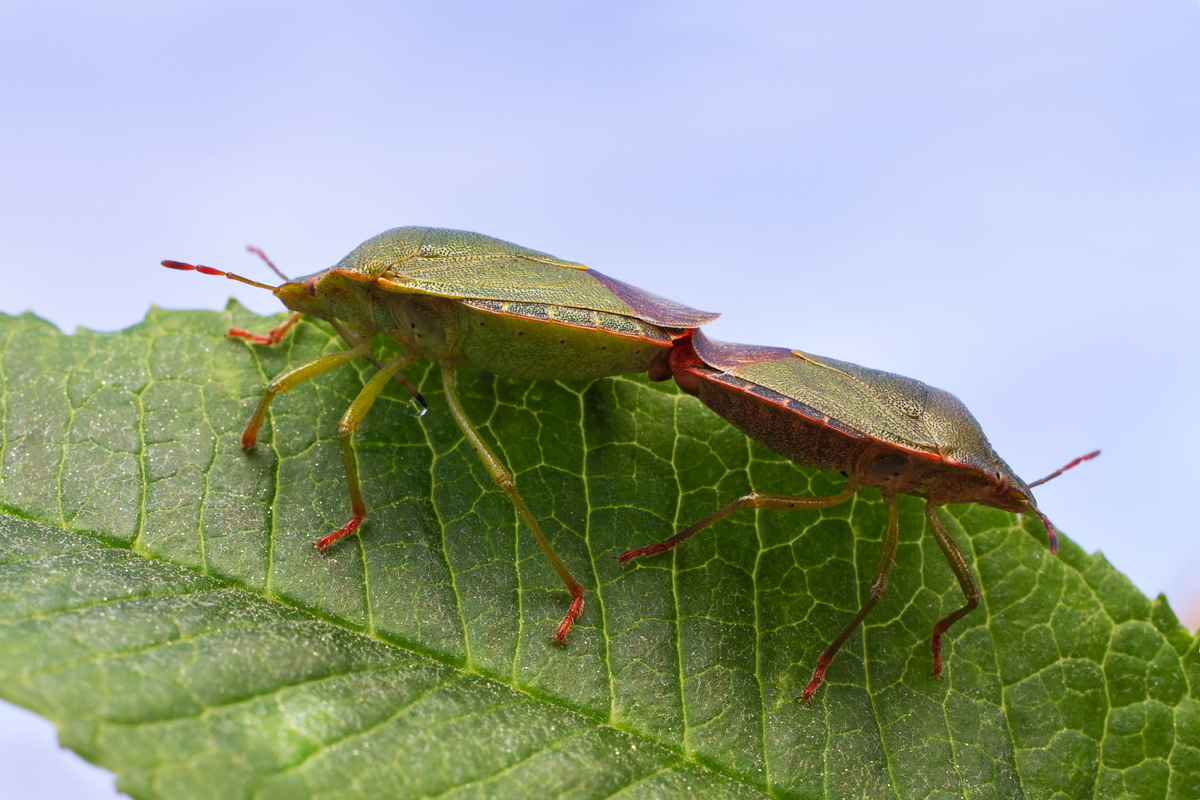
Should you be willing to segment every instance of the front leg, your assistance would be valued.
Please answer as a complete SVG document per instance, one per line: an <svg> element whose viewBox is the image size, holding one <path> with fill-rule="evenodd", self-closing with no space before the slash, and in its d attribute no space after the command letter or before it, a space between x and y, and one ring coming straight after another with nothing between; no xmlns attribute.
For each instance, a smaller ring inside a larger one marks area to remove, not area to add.
<svg viewBox="0 0 1200 800"><path fill-rule="evenodd" d="M292 312L277 326L264 335L256 334L241 328L231 327L227 335L231 337L243 338L253 344L268 345L279 343L288 330L296 324L304 315L300 312Z"/></svg>
<svg viewBox="0 0 1200 800"><path fill-rule="evenodd" d="M365 338L351 349L318 358L276 377L268 386L262 398L241 438L242 447L247 450L253 447L266 412L274 396L324 372L351 361L367 353L371 342Z"/></svg>

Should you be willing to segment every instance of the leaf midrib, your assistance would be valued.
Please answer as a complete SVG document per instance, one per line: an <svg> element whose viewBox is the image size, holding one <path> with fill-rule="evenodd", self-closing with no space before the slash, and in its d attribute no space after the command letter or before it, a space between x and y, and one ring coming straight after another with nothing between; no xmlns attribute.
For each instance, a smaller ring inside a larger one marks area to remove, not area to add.
<svg viewBox="0 0 1200 800"><path fill-rule="evenodd" d="M261 593L234 579L214 575L136 550L130 544L109 539L90 531L54 526L68 533L83 537L97 543L96 547L73 552L94 552L102 550L119 550L128 552L146 561L152 561L202 576L220 585L202 591L215 591L223 588L243 592L252 597L303 613L316 620L426 659L454 670L461 675L471 675L495 682L527 698L568 713L575 714L598 725L609 728L642 743L659 748L674 755L675 759L664 764L657 773L682 763L691 763L732 782L779 800L784 800L792 795L780 793L774 788L751 781L745 777L694 753L686 753L677 746L648 737L643 733L621 726L584 707L576 707L559 699L516 684L450 657L421 648L401 639L394 639L274 594ZM44 525L53 524L20 513L5 504L0 504L0 513ZM350 672L323 676L319 680L379 671L381 668L365 668ZM273 694L265 692L233 700L230 706ZM134 594L115 599L111 602L135 600L156 596ZM53 556L48 553L26 559L15 559L7 563L35 561ZM279 688L285 689L312 683L307 680ZM227 704L207 704L203 712ZM172 592L169 596L180 596L197 592ZM81 609L69 608L56 613L71 613Z"/></svg>

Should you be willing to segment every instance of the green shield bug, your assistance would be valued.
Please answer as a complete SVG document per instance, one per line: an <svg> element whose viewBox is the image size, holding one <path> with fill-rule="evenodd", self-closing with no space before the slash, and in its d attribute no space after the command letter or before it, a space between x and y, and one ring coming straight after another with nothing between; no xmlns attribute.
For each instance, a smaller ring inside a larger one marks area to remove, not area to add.
<svg viewBox="0 0 1200 800"><path fill-rule="evenodd" d="M824 498L753 492L723 507L661 543L627 551L618 557L623 566L633 559L662 553L740 508L817 509L840 505L864 487L879 487L886 505L887 525L869 599L818 658L816 668L800 699L809 702L838 650L884 595L895 563L899 531L896 493L926 497L925 517L966 598L966 604L936 623L932 632L933 676L941 676L941 638L953 623L977 607L980 592L966 559L937 516L937 506L947 503L978 503L1012 512L1034 512L1045 525L1052 554L1058 552L1054 526L1038 508L1030 489L1099 454L1099 450L1084 456L1039 481L1026 485L993 450L977 421L954 395L910 378L787 349L715 342L696 330L679 340L669 357L669 368L678 385L753 439L797 463L846 475L844 489Z"/></svg>
<svg viewBox="0 0 1200 800"><path fill-rule="evenodd" d="M560 560L516 489L513 478L467 417L455 390L455 367L464 364L505 377L548 380L585 379L648 371L659 380L669 376L668 358L675 340L719 315L692 309L608 277L588 267L476 233L427 227L400 227L370 238L331 268L272 287L208 267L172 261L161 262L167 267L224 276L272 291L293 313L265 336L231 328L229 334L256 344L276 344L304 314L328 321L350 347L287 371L270 382L241 439L244 449L252 448L273 396L319 374L368 354L373 338L383 332L400 344L401 354L382 365L345 412L338 429L351 501L351 517L345 525L315 542L319 551L355 531L366 514L350 437L390 379L415 360L424 358L438 363L451 415L497 485L506 493L571 595L571 605L553 638L561 643L583 607L583 589Z"/></svg>

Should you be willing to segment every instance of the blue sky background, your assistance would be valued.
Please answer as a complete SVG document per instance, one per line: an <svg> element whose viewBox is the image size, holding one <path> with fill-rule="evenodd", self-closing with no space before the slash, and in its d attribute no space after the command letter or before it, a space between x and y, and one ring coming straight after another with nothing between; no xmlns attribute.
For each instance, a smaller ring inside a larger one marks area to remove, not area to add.
<svg viewBox="0 0 1200 800"><path fill-rule="evenodd" d="M1098 446L1104 456L1037 490L1040 506L1089 552L1099 549L1149 595L1165 592L1193 626L1200 624L1200 538L1195 520L1200 276L1200 5L1195 0L942 2L903 3L530 2L403 4L212 3L4 4L0 12L0 311L33 310L64 329L116 330L138 322L149 306L220 309L230 292L261 313L280 309L267 292L158 268L161 258L195 261L271 281L244 246L256 243L293 275L329 266L367 237L397 225L426 224L475 230L586 263L633 284L724 316L708 329L717 338L798 348L915 377L955 393L974 411L999 453L1029 481ZM20 796L111 796L110 778L46 761L58 755L46 726L9 706L0 716L0 756L1 794L27 786Z"/></svg>

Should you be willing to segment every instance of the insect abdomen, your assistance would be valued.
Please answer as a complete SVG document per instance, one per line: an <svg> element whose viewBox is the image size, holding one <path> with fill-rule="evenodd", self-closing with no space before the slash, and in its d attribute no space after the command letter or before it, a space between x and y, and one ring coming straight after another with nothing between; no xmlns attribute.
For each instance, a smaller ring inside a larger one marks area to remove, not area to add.
<svg viewBox="0 0 1200 800"><path fill-rule="evenodd" d="M792 461L823 470L848 472L853 470L859 456L873 442L870 438L821 413L794 400L737 377L706 367L693 367L691 372L699 378L697 387L699 399L712 410L752 438Z"/></svg>
<svg viewBox="0 0 1200 800"><path fill-rule="evenodd" d="M647 371L654 359L671 346L671 336L664 330L638 319L592 310L533 303L485 300L461 300L459 304L459 336L457 348L474 367L512 378L547 380L585 379Z"/></svg>
<svg viewBox="0 0 1200 800"><path fill-rule="evenodd" d="M635 337L670 347L672 339L662 328L632 317L587 309L538 303L471 299L460 301L472 308L492 313L560 323L567 326L608 332L621 336Z"/></svg>

